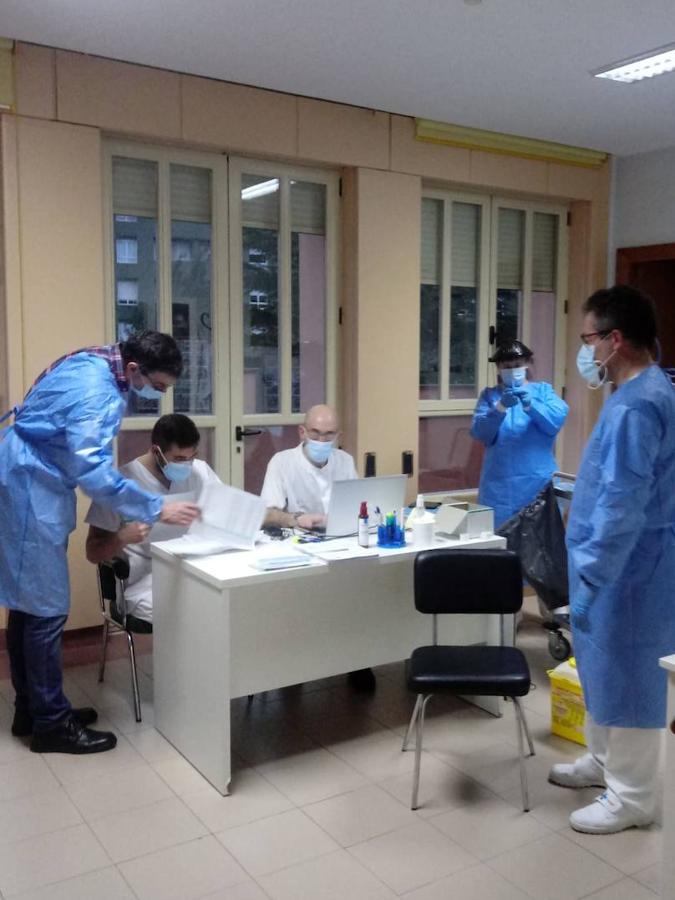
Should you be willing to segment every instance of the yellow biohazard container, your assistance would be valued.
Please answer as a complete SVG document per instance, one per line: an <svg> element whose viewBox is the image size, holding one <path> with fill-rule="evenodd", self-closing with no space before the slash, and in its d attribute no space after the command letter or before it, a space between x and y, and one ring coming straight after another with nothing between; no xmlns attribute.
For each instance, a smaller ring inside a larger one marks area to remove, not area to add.
<svg viewBox="0 0 675 900"><path fill-rule="evenodd" d="M548 672L551 684L551 732L556 735L585 746L584 728L585 716L585 707L582 689L576 667L576 660L572 657Z"/></svg>

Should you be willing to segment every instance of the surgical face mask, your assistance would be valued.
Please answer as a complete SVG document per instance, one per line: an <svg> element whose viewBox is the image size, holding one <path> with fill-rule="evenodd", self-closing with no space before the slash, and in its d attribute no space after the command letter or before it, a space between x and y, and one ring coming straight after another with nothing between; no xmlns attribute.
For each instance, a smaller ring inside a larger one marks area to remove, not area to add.
<svg viewBox="0 0 675 900"><path fill-rule="evenodd" d="M307 438L305 443L305 447L308 455L311 461L319 465L327 462L334 448L333 442L329 441L320 441Z"/></svg>
<svg viewBox="0 0 675 900"><path fill-rule="evenodd" d="M132 381L130 381L130 388L140 397L147 400L159 400L162 396L162 392L156 389L151 385L144 382L139 389Z"/></svg>
<svg viewBox="0 0 675 900"><path fill-rule="evenodd" d="M173 482L182 482L188 479L192 473L192 461L179 462L167 461L161 450L158 451L161 456L160 464L162 472L167 479Z"/></svg>
<svg viewBox="0 0 675 900"><path fill-rule="evenodd" d="M606 365L609 360L614 354L614 350L606 360L600 363L595 359L595 345L582 344L577 355L577 367L581 376L587 383L590 388L595 390L601 387L608 379L608 371Z"/></svg>
<svg viewBox="0 0 675 900"><path fill-rule="evenodd" d="M499 373L502 381L505 387L513 387L517 388L522 386L526 380L527 372L527 367L518 367L514 368L505 368L500 370Z"/></svg>

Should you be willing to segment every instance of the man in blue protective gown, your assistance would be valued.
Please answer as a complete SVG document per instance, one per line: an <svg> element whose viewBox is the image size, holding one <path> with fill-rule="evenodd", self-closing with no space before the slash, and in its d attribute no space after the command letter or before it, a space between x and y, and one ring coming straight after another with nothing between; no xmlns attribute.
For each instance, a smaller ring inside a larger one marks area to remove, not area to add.
<svg viewBox="0 0 675 900"><path fill-rule="evenodd" d="M90 753L113 749L116 735L87 728L98 716L93 708L73 709L63 693L61 659L62 636L69 609L69 583L66 551L68 539L76 524L76 487L125 518L150 523L158 519L175 524L188 524L200 513L194 504L164 502L164 498L141 489L134 481L124 478L113 466L113 440L120 427L130 390L147 399L158 399L179 377L182 367L181 355L171 336L146 331L121 344L83 349L60 359L39 376L20 407L14 410L14 423L0 432L0 604L9 608L7 638L12 681L16 694L13 735L32 736L31 750L38 752Z"/></svg>
<svg viewBox="0 0 675 900"><path fill-rule="evenodd" d="M496 364L498 371L498 385L482 390L473 417L470 434L486 446L479 487L478 501L494 509L494 524L497 528L534 499L548 483L557 467L553 451L555 440L566 419L568 407L548 383L528 380L533 358L532 351L520 341L514 340L500 344L490 361Z"/></svg>
<svg viewBox="0 0 675 900"><path fill-rule="evenodd" d="M651 823L655 815L659 750L666 713L666 672L659 667L659 657L675 652L675 389L653 358L656 341L656 320L652 300L631 287L619 286L594 293L584 304L582 344L577 361L580 372L593 388L610 380L617 388L605 403L583 455L574 490L567 530L572 635L587 711L586 734L588 752L573 763L553 766L548 780L567 788L606 787L596 801L570 814L570 825L579 832L605 834Z"/></svg>

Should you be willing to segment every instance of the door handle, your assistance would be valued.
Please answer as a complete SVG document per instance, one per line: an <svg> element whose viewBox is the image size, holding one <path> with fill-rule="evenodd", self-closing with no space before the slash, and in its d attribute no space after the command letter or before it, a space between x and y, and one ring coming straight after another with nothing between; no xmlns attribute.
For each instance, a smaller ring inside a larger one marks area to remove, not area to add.
<svg viewBox="0 0 675 900"><path fill-rule="evenodd" d="M235 438L237 442L241 442L244 437L257 435L262 433L262 429L248 428L237 425L235 429Z"/></svg>
<svg viewBox="0 0 675 900"><path fill-rule="evenodd" d="M495 325L490 325L489 330L489 344L494 346L496 339L497 334Z"/></svg>

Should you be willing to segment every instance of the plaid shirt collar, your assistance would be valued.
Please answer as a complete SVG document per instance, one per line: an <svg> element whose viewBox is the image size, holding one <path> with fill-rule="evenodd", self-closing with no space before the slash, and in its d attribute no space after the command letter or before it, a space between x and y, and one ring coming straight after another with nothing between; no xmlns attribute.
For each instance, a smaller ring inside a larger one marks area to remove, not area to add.
<svg viewBox="0 0 675 900"><path fill-rule="evenodd" d="M115 379L118 389L125 394L129 392L129 383L124 374L124 367L121 352L121 347L119 343L108 345L81 348L63 356L56 360L38 376L28 393L50 372L64 361L80 353L87 353L98 356L106 360Z"/></svg>

